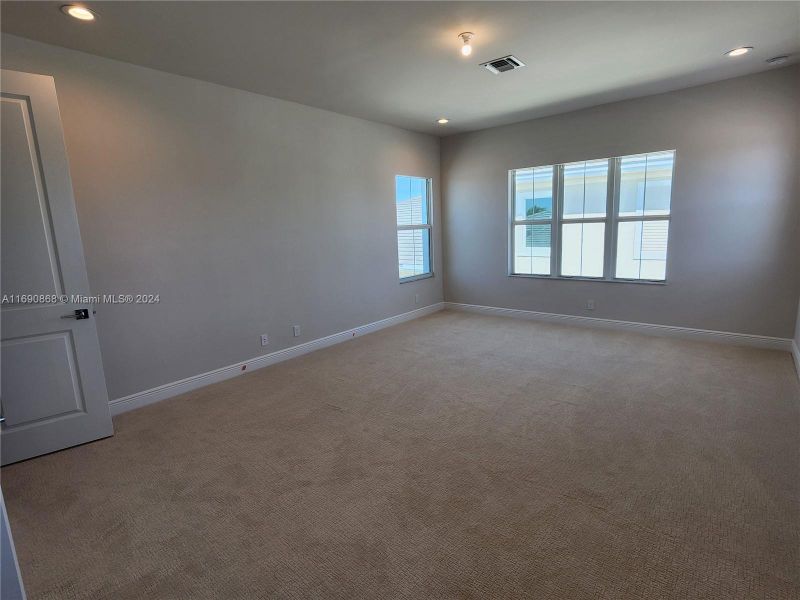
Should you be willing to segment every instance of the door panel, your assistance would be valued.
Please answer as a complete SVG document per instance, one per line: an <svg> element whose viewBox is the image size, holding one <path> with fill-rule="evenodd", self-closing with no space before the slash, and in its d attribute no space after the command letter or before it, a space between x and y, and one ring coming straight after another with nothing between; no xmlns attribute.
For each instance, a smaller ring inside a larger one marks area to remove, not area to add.
<svg viewBox="0 0 800 600"><path fill-rule="evenodd" d="M34 336L4 341L2 359L4 369L11 373L26 371L26 377L4 377L2 381L2 396L4 400L4 424L8 429L38 421L57 418L67 414L84 411L83 395L77 371L73 342L70 331L39 336Z"/></svg>
<svg viewBox="0 0 800 600"><path fill-rule="evenodd" d="M41 182L41 176L33 133L30 124L29 106L24 100L2 96L0 100L3 139L1 192L2 202L0 221L0 254L3 258L1 285L3 294L13 294L15 290L27 290L35 294L61 294L62 290L52 240L50 218Z"/></svg>
<svg viewBox="0 0 800 600"><path fill-rule="evenodd" d="M113 431L93 311L90 305L72 302L73 296L90 296L53 78L2 70L0 84L0 140L2 144L2 195L0 201L2 244L0 262L3 302L0 335L0 390L4 422L0 434L2 465L111 435ZM88 309L89 319L75 319L75 309Z"/></svg>

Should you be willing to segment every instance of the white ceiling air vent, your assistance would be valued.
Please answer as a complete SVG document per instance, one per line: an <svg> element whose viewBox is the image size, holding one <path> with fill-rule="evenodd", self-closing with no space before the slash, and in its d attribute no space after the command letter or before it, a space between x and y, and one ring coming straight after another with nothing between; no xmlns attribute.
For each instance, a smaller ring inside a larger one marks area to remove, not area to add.
<svg viewBox="0 0 800 600"><path fill-rule="evenodd" d="M511 55L510 55L479 64L494 74L498 74L517 69L526 66L521 60Z"/></svg>

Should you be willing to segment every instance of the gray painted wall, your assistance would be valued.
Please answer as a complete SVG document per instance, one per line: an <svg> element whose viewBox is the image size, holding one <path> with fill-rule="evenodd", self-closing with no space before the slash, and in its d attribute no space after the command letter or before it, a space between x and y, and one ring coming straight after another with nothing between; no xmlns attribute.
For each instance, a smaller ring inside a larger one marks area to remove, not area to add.
<svg viewBox="0 0 800 600"><path fill-rule="evenodd" d="M14 37L2 35L2 68L55 76L92 293L160 293L160 305L98 306L97 322L110 398L116 398L417 308L442 300L439 185L439 140L429 136ZM435 278L398 284L394 184L395 173L434 177ZM271 344L262 350L259 334L269 332ZM302 337L290 335L293 323L302 326Z"/></svg>
<svg viewBox="0 0 800 600"><path fill-rule="evenodd" d="M796 66L693 88L446 138L441 146L444 208L445 297L447 301L792 338L800 288L800 191L796 172L800 163L800 67ZM508 169L677 148L667 285L530 279L507 277ZM595 299L596 311L585 311L586 299Z"/></svg>

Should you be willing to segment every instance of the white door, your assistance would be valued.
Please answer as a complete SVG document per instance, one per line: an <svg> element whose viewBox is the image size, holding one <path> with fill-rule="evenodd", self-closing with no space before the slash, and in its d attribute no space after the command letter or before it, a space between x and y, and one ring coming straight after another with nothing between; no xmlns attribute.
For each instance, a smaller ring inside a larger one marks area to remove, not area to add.
<svg viewBox="0 0 800 600"><path fill-rule="evenodd" d="M53 77L2 70L0 74L0 137L1 149L0 194L0 291L2 295L0 334L0 405L3 419L0 431L0 457L3 465L114 434L92 306L73 302L72 295L90 295ZM58 298L70 295L67 304Z"/></svg>

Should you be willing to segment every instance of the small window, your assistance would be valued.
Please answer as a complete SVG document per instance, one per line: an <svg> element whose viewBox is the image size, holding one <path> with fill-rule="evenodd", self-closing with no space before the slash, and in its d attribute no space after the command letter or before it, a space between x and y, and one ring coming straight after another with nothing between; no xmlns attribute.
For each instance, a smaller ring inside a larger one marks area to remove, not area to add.
<svg viewBox="0 0 800 600"><path fill-rule="evenodd" d="M675 151L661 151L644 154L512 170L510 174L511 197L510 274L585 279L665 281Z"/></svg>
<svg viewBox="0 0 800 600"><path fill-rule="evenodd" d="M674 152L657 152L641 155L621 157L619 161L620 181L617 220L615 278L620 279L662 281L666 279L666 268L672 181L674 162Z"/></svg>
<svg viewBox="0 0 800 600"><path fill-rule="evenodd" d="M431 208L430 195L431 179L397 175L396 180L396 210L399 277L401 281L407 281L432 276L431 243Z"/></svg>
<svg viewBox="0 0 800 600"><path fill-rule="evenodd" d="M609 160L600 160L566 164L562 166L563 195L561 221L561 250L560 271L562 276L593 278L602 278L604 273L605 236L607 209Z"/></svg>
<svg viewBox="0 0 800 600"><path fill-rule="evenodd" d="M549 275L551 271L551 259L552 237L551 233L553 214L553 166L531 168L514 171L514 270L519 273L543 275Z"/></svg>

